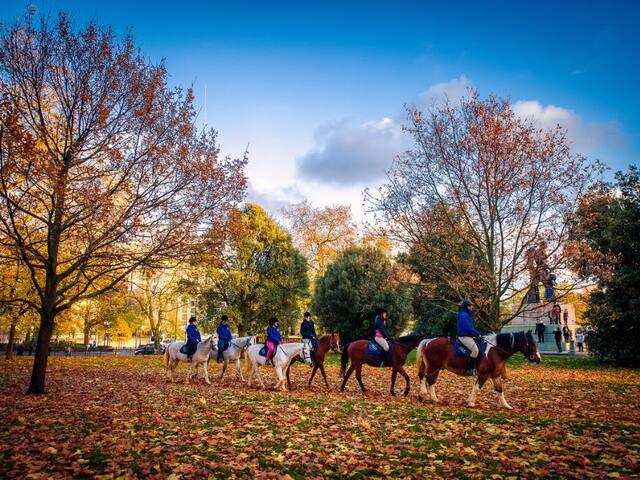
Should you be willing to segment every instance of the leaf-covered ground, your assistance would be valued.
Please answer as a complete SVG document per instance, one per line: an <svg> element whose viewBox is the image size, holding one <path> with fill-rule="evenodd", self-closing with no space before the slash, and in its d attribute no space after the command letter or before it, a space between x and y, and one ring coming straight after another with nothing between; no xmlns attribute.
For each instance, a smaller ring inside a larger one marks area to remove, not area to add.
<svg viewBox="0 0 640 480"><path fill-rule="evenodd" d="M413 386L409 398L391 398L388 392L389 370L366 369L363 376L370 392L362 396L353 377L345 394L338 393L339 373L334 357L328 369L332 389L326 392L319 378L310 391L305 386L309 368L297 365L292 371L294 391L289 393L257 390L237 383L234 370L221 382L208 386L201 380L185 386L183 365L177 383L166 383L161 357L97 358L50 358L47 396L24 396L30 372L30 360L24 357L0 364L0 415L4 422L0 434L0 478L222 478L403 477L414 478L536 478L540 477L605 478L637 478L640 469L640 371L599 368L587 360L554 359L537 366L511 360L505 394L515 410L503 411L488 384L481 392L476 409L467 409L464 403L473 380L444 373L438 382L439 405L418 403L415 367L409 368ZM263 377L272 385L272 371L263 369ZM210 365L211 374L219 373L219 365Z"/></svg>

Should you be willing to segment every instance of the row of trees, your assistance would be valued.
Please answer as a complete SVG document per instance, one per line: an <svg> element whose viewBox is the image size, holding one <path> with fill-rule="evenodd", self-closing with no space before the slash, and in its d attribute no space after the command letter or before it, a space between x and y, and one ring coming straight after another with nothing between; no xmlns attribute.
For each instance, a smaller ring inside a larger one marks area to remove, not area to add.
<svg viewBox="0 0 640 480"><path fill-rule="evenodd" d="M532 120L518 117L507 100L491 97L483 100L475 90L458 102L444 101L425 113L409 107L407 132L413 136L414 146L395 160L382 187L366 193L367 204L376 217L376 232L401 252L394 261L376 236L359 240L347 206L316 209L304 202L289 208L283 216L292 236L255 204L242 205L246 184L244 169L247 160L221 157L215 131L197 128L193 91L170 87L165 66L145 60L129 36L119 41L110 29L91 23L78 31L65 16L35 18L29 14L21 21L0 29L0 272L2 314L13 319L10 328L15 338L16 321L30 313L38 316L36 354L29 392L44 393L48 349L58 317L86 308L85 319L97 300L127 287L158 342L177 297L193 298L207 319L226 311L241 333L258 331L267 317L277 315L290 330L301 309L310 302L309 287L316 292L311 303L324 326L348 337L362 336L374 307L381 304L390 307L396 330L403 328L413 313L421 327L432 333L446 332L454 305L468 297L478 306L478 320L486 330L496 330L522 311L529 282L527 252L546 241L548 269L563 274L564 294L597 278L601 289L590 307L591 317L626 318L622 306L611 307L616 286L627 281L626 254L636 247L610 245L606 231L619 227L610 211L633 217L633 172L616 186L603 186L596 196L588 195L602 167L572 152L563 129L540 130ZM568 275L572 267L580 272L578 279Z"/></svg>

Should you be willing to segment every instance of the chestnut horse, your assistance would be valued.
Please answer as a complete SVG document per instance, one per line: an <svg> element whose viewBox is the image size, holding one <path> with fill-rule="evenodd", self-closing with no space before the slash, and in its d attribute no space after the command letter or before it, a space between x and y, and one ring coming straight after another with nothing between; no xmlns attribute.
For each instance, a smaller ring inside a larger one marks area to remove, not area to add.
<svg viewBox="0 0 640 480"><path fill-rule="evenodd" d="M512 408L505 399L502 384L506 360L515 353L520 352L532 362L540 363L541 358L530 331L526 332L494 334L483 336L486 345L481 352L482 356L477 366L477 378L468 399L468 406L474 407L477 392L481 389L485 382L490 378L499 397L499 404L508 409ZM429 385L429 396L433 402L438 402L435 390L435 383L441 370L445 369L458 375L465 375L467 358L454 353L454 344L448 337L423 340L418 348L417 355L418 376L420 380L419 400L425 400L427 393L426 383Z"/></svg>
<svg viewBox="0 0 640 480"><path fill-rule="evenodd" d="M339 334L335 333L322 335L318 340L318 343L313 360L314 364L308 383L309 388L318 369L320 370L327 388L329 387L324 367L324 363L325 357L329 350L339 353L341 352ZM301 357L297 357L292 360L287 369L286 374L288 387L291 389L290 374L291 365L297 361L304 362L304 361Z"/></svg>
<svg viewBox="0 0 640 480"><path fill-rule="evenodd" d="M341 375L344 377L340 390L344 391L346 383L355 369L357 379L363 393L365 392L365 388L363 384L361 375L363 363L375 367L380 367L381 357L367 354L367 349L369 340L358 340L349 344L342 352L341 367ZM415 349L424 337L423 335L409 335L393 340L391 351L391 358L386 366L392 367L391 384L390 391L391 395L395 396L394 389L398 372L402 375L406 384L404 392L404 396L408 395L410 388L410 381L409 376L403 368L407 357L411 350ZM351 365L345 374L345 369L350 359Z"/></svg>

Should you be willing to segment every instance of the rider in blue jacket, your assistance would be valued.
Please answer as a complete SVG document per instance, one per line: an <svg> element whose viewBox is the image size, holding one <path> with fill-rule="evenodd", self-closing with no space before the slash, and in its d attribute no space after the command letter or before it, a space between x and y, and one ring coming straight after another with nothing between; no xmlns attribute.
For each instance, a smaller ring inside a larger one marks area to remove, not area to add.
<svg viewBox="0 0 640 480"><path fill-rule="evenodd" d="M198 343L201 342L201 336L197 328L197 320L195 316L191 316L189 320L189 324L186 330L188 351L189 351L188 357L188 361L191 361L191 357L195 352L197 348Z"/></svg>
<svg viewBox="0 0 640 480"><path fill-rule="evenodd" d="M459 340L464 346L470 350L471 354L471 359L466 372L471 375L475 375L476 361L479 354L479 349L475 341L475 338L482 336L475 327L472 314L473 306L472 302L468 300L464 300L462 303L457 315L457 332Z"/></svg>
<svg viewBox="0 0 640 480"><path fill-rule="evenodd" d="M222 315L220 323L216 330L218 337L218 350L217 361L219 364L222 360L224 351L228 350L229 344L233 337L228 322L228 315Z"/></svg>
<svg viewBox="0 0 640 480"><path fill-rule="evenodd" d="M269 326L266 333L266 340L267 352L265 364L267 365L271 365L271 359L275 353L278 345L281 343L281 337L278 320L273 316L269 321Z"/></svg>

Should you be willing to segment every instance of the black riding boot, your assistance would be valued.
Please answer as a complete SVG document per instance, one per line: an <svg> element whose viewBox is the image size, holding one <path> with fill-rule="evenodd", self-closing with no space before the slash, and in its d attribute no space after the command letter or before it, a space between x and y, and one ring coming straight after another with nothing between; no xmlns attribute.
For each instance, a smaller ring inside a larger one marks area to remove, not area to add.
<svg viewBox="0 0 640 480"><path fill-rule="evenodd" d="M219 350L218 349L217 359L217 363L221 363L223 359L223 352Z"/></svg>
<svg viewBox="0 0 640 480"><path fill-rule="evenodd" d="M466 375L471 376L476 376L477 374L476 366L477 364L477 356L476 358L470 357L467 363L467 366Z"/></svg>

